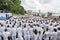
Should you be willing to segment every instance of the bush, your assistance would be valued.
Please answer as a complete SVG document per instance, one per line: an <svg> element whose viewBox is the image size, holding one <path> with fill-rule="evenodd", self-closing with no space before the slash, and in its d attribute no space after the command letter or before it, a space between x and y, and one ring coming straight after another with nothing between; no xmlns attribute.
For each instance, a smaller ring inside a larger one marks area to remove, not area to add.
<svg viewBox="0 0 60 40"><path fill-rule="evenodd" d="M45 14L40 15L44 18L45 16Z"/></svg>
<svg viewBox="0 0 60 40"><path fill-rule="evenodd" d="M59 17L60 19L60 14Z"/></svg>

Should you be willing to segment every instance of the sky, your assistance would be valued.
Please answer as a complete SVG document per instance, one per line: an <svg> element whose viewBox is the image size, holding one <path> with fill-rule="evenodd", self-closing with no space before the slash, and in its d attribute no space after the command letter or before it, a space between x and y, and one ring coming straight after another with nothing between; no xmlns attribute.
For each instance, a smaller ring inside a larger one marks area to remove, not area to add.
<svg viewBox="0 0 60 40"><path fill-rule="evenodd" d="M60 13L60 0L21 0L21 4L25 9L26 10L38 11L37 12L40 10L40 11L45 13L46 12L51 12L56 13Z"/></svg>

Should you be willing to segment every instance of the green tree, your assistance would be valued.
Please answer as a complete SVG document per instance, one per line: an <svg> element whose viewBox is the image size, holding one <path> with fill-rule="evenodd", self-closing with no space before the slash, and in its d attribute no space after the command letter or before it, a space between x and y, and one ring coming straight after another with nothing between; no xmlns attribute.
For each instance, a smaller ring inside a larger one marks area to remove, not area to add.
<svg viewBox="0 0 60 40"><path fill-rule="evenodd" d="M4 10L5 9L9 11L10 12L17 14L25 14L25 10L21 5L20 6L21 2L20 0L0 0L0 5L1 3L0 8L0 10Z"/></svg>

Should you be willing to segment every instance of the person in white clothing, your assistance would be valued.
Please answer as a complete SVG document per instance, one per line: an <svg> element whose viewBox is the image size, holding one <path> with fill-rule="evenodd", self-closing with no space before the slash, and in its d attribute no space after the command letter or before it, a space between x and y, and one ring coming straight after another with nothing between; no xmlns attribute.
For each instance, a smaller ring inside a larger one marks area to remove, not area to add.
<svg viewBox="0 0 60 40"><path fill-rule="evenodd" d="M32 31L35 33L31 35L33 35L33 40L37 40L37 35L38 37L37 32L37 30L36 29Z"/></svg>
<svg viewBox="0 0 60 40"><path fill-rule="evenodd" d="M57 29L53 29L55 30L51 33L52 37L51 35L51 40L57 40L57 34L58 36Z"/></svg>
<svg viewBox="0 0 60 40"><path fill-rule="evenodd" d="M43 39L46 40L50 40L49 36L50 38L50 33L48 29L48 28L47 26L46 31L43 36Z"/></svg>
<svg viewBox="0 0 60 40"><path fill-rule="evenodd" d="M23 40L23 38L20 34L18 37L18 40Z"/></svg>
<svg viewBox="0 0 60 40"><path fill-rule="evenodd" d="M7 29L4 30L6 31L2 33L3 38L4 40L8 40L8 36L10 36L10 32L7 31Z"/></svg>
<svg viewBox="0 0 60 40"><path fill-rule="evenodd" d="M39 30L37 40L42 40L41 30L40 32Z"/></svg>
<svg viewBox="0 0 60 40"><path fill-rule="evenodd" d="M11 32L12 36L12 40L16 40L16 28L12 27Z"/></svg>

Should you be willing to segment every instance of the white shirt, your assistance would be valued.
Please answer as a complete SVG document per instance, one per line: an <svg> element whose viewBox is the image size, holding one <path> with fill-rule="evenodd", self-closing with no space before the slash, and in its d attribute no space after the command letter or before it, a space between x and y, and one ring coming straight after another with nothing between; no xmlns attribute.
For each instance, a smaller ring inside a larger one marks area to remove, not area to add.
<svg viewBox="0 0 60 40"><path fill-rule="evenodd" d="M16 36L16 28L12 28L11 30L12 36Z"/></svg>

